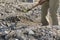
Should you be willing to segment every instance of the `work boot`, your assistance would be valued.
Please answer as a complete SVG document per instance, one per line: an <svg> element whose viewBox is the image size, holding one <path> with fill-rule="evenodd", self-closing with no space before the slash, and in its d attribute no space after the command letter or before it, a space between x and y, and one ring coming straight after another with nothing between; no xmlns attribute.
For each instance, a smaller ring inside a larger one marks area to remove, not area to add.
<svg viewBox="0 0 60 40"><path fill-rule="evenodd" d="M41 20L42 26L46 26L50 24L48 22L45 18L44 20Z"/></svg>

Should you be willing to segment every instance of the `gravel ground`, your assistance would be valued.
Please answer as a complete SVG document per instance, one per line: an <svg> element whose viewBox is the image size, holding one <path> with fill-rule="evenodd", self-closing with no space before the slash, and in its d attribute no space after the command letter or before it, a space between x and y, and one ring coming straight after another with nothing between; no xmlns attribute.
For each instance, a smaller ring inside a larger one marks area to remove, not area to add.
<svg viewBox="0 0 60 40"><path fill-rule="evenodd" d="M19 0L0 0L0 40L60 40L60 25L59 27L60 23L60 21L59 22L59 25L57 25L53 26L47 25L49 26L41 26L40 17L41 19L41 13L40 15L41 11L41 7L40 9L41 6L39 6L26 13L21 12L20 10L25 10L30 8L35 5L33 4L24 4L23 6ZM60 7L58 9L58 21L59 19L60 20Z"/></svg>

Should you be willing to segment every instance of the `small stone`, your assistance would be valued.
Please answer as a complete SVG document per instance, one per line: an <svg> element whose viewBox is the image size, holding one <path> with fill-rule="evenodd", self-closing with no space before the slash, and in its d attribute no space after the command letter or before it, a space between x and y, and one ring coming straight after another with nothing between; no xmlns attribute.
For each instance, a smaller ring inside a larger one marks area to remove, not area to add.
<svg viewBox="0 0 60 40"><path fill-rule="evenodd" d="M57 33L58 36L60 36L60 30L58 30Z"/></svg>
<svg viewBox="0 0 60 40"><path fill-rule="evenodd" d="M30 29L29 34L36 34L31 30Z"/></svg>
<svg viewBox="0 0 60 40"><path fill-rule="evenodd" d="M18 40L20 39L16 39L14 40Z"/></svg>
<svg viewBox="0 0 60 40"><path fill-rule="evenodd" d="M0 32L0 36L2 33L3 32Z"/></svg>
<svg viewBox="0 0 60 40"><path fill-rule="evenodd" d="M11 31L5 31L6 35L7 34Z"/></svg>

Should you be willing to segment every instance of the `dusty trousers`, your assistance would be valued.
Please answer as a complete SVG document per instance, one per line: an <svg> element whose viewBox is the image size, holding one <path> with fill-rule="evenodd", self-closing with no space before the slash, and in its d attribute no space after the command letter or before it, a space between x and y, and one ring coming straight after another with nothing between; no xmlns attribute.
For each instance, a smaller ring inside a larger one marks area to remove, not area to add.
<svg viewBox="0 0 60 40"><path fill-rule="evenodd" d="M52 23L50 24L54 25L58 25L57 12L57 10L59 6L59 0L47 0L46 2L42 4L41 11L41 21L42 25L48 25L49 24L46 18L46 17L48 13L48 8L49 10L49 11Z"/></svg>

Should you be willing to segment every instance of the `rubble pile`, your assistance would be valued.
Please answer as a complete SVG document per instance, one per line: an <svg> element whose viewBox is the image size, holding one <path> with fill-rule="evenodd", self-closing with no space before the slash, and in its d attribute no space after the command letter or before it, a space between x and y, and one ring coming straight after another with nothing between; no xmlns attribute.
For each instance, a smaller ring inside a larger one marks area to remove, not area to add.
<svg viewBox="0 0 60 40"><path fill-rule="evenodd" d="M0 40L60 40L60 26L55 25L57 26L41 26L41 21L40 23L41 17L41 8L40 7L42 6L38 6L30 11L26 13L25 13L20 10L24 10L29 9L33 6L35 5L33 4L26 4L22 5L20 1L21 0L0 0ZM58 12L60 13L59 9Z"/></svg>
<svg viewBox="0 0 60 40"><path fill-rule="evenodd" d="M34 26L30 27L32 26L21 25L23 26L16 27L14 23L12 24L10 25L12 26L6 27L4 26L0 27L0 40L60 40L60 26L40 26L40 25L36 27ZM4 27L5 27L5 28L4 29Z"/></svg>

